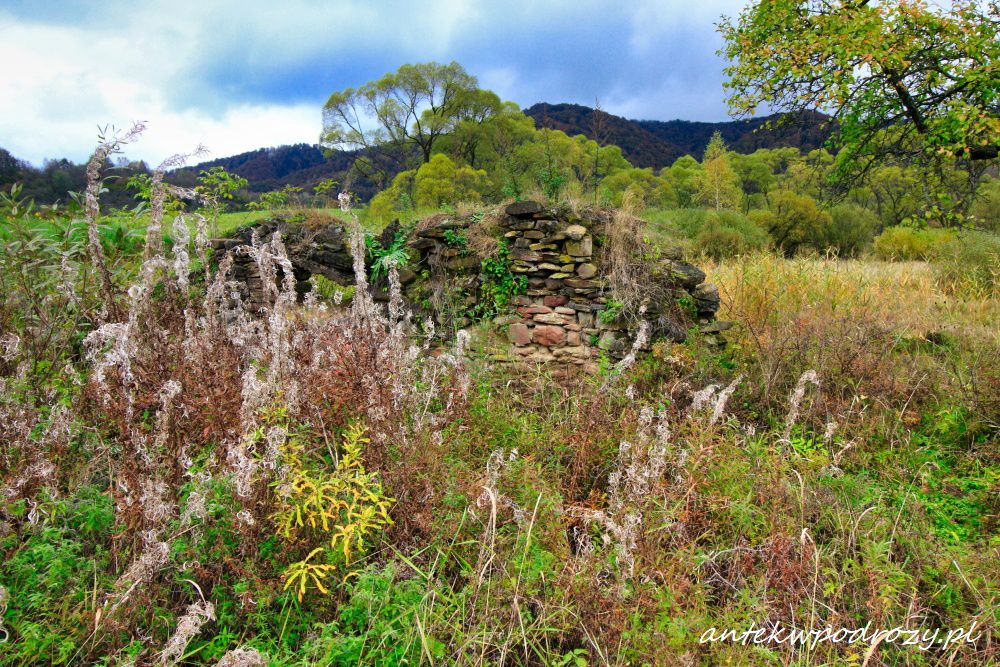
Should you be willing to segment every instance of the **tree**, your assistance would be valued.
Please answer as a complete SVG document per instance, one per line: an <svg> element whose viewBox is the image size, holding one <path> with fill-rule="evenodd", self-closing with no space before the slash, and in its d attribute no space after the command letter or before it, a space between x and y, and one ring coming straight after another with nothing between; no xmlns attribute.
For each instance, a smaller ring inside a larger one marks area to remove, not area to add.
<svg viewBox="0 0 1000 667"><path fill-rule="evenodd" d="M4 148L0 148L0 185L8 185L13 183L18 180L22 170L22 163Z"/></svg>
<svg viewBox="0 0 1000 667"><path fill-rule="evenodd" d="M740 199L739 179L733 170L720 132L716 131L713 135L706 149L702 164L703 169L696 179L696 201L711 206L717 210L728 209L735 209Z"/></svg>
<svg viewBox="0 0 1000 667"><path fill-rule="evenodd" d="M455 62L444 64L431 62L401 66L397 71L360 86L333 93L324 106L321 143L328 148L363 151L363 155L354 165L382 188L393 169L416 160L425 163L430 161L436 142L459 123L491 106L492 100L484 99L476 79Z"/></svg>
<svg viewBox="0 0 1000 667"><path fill-rule="evenodd" d="M702 165L693 157L688 154L679 158L668 168L661 169L660 176L665 179L672 185L677 197L679 206L686 208L693 205L696 191L696 186L702 171Z"/></svg>
<svg viewBox="0 0 1000 667"><path fill-rule="evenodd" d="M666 179L654 175L651 169L628 168L620 170L602 180L600 190L610 201L613 206L622 206L626 193L630 193L642 207L673 208L677 203L677 199L672 187Z"/></svg>
<svg viewBox="0 0 1000 667"><path fill-rule="evenodd" d="M740 186L744 196L744 213L748 212L753 202L757 200L758 206L767 201L768 194L775 184L776 179L771 166L762 154L762 151L758 150L754 154L748 155L736 154L732 156L732 166L739 180Z"/></svg>
<svg viewBox="0 0 1000 667"><path fill-rule="evenodd" d="M465 200L477 200L481 198L481 192L486 182L486 173L481 170L474 170L468 166L457 167L453 161L443 154L437 154L417 170L415 180L415 197L417 206L437 208L445 204L452 204Z"/></svg>
<svg viewBox="0 0 1000 667"><path fill-rule="evenodd" d="M923 0L758 0L734 20L724 16L718 28L727 42L721 51L733 64L727 68L730 108L738 115L749 115L761 105L788 112L810 109L832 112L839 130L835 138L841 147L835 180L850 182L887 158L917 159L955 157L973 161L996 160L1000 144L1000 10L996 1L957 0L939 5Z"/></svg>
<svg viewBox="0 0 1000 667"><path fill-rule="evenodd" d="M229 172L221 166L214 166L207 170L202 170L197 178L199 185L194 189L206 199L211 215L211 228L213 235L218 234L218 223L220 214L225 211L227 206L226 202L233 200L236 192L249 186L248 180L240 176Z"/></svg>

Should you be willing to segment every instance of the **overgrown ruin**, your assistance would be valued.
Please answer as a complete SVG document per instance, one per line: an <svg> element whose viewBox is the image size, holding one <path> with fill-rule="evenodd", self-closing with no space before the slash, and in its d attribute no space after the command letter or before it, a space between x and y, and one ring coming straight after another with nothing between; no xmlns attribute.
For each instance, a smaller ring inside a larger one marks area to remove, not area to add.
<svg viewBox="0 0 1000 667"><path fill-rule="evenodd" d="M536 201L520 201L491 214L461 215L435 214L404 230L396 221L382 232L376 248L406 247L409 261L398 269L409 308L417 315L432 317L439 333L454 332L477 322L488 322L510 342L508 359L539 363L558 363L592 367L602 351L612 358L622 358L630 351L641 329L646 329L642 346L660 338L681 343L695 324L711 341L727 324L713 321L720 304L718 292L702 271L684 260L679 250L665 251L642 242L637 226L641 221L620 211L594 208L576 212L564 207L548 207ZM280 231L287 248L300 294L309 291L314 274L345 287L355 284L348 232L343 225L276 218L241 230L234 238L216 240L216 249L235 251L234 277L245 284L252 300L260 285L254 262L240 248ZM375 299L386 299L387 280L383 277L371 282Z"/></svg>

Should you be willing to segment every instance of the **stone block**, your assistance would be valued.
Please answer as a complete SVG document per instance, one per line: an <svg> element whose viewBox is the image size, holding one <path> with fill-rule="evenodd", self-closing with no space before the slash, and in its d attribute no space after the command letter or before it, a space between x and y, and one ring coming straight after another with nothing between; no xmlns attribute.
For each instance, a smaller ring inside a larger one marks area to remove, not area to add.
<svg viewBox="0 0 1000 667"><path fill-rule="evenodd" d="M565 305L568 301L568 297L561 295L554 295L545 297L544 301L544 305L553 308Z"/></svg>
<svg viewBox="0 0 1000 667"><path fill-rule="evenodd" d="M580 345L569 346L553 350L553 355L558 358L561 357L566 357L582 359L588 358L590 356L591 352L588 347Z"/></svg>
<svg viewBox="0 0 1000 667"><path fill-rule="evenodd" d="M514 202L510 204L505 208L505 212L508 216L517 217L531 217L539 213L543 210L543 206L538 202L529 200L525 201Z"/></svg>
<svg viewBox="0 0 1000 667"><path fill-rule="evenodd" d="M591 257L593 253L592 237L587 236L577 241L570 240L566 242L564 247L567 254L575 258L582 257Z"/></svg>
<svg viewBox="0 0 1000 667"><path fill-rule="evenodd" d="M541 256L536 252L530 250L515 248L510 251L510 256L511 260L533 263L541 261Z"/></svg>
<svg viewBox="0 0 1000 667"><path fill-rule="evenodd" d="M531 330L526 324L519 323L509 325L508 335L511 342L516 346L525 346L530 344L532 339Z"/></svg>
<svg viewBox="0 0 1000 667"><path fill-rule="evenodd" d="M532 340L537 344L547 346L555 346L562 345L566 339L566 332L562 327L546 325L535 326L532 332Z"/></svg>
<svg viewBox="0 0 1000 667"><path fill-rule="evenodd" d="M703 283L694 288L691 293L697 307L699 314L712 315L720 309L721 302L718 290L714 284Z"/></svg>
<svg viewBox="0 0 1000 667"><path fill-rule="evenodd" d="M582 279L590 279L597 275L598 271L595 264L587 262L580 264L576 267L576 272Z"/></svg>
<svg viewBox="0 0 1000 667"><path fill-rule="evenodd" d="M450 260L443 265L450 270L459 271L480 267L480 260L473 256L468 256L466 257L458 257Z"/></svg>
<svg viewBox="0 0 1000 667"><path fill-rule="evenodd" d="M698 285L704 281L706 276L704 272L689 263L681 261L670 261L667 265L669 275L680 285L686 288L690 289Z"/></svg>
<svg viewBox="0 0 1000 667"><path fill-rule="evenodd" d="M563 325L567 322L565 317L556 313L550 313L543 313L534 315L532 319L537 323L553 325Z"/></svg>

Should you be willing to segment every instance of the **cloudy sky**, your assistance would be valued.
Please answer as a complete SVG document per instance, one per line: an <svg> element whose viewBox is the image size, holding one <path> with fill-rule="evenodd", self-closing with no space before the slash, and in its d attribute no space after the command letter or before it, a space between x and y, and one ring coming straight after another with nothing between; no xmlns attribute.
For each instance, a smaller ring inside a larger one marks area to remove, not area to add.
<svg viewBox="0 0 1000 667"><path fill-rule="evenodd" d="M188 152L201 142L217 158L261 147L319 140L322 106L331 92L365 83L405 63L457 60L485 86L525 107L539 101L589 104L598 99L607 111L632 118L724 121L726 112L721 85L723 62L715 53L721 44L714 27L721 14L738 14L744 0L476 0L406 1L354 0L262 2L102 0L4 0L0 5L0 59L6 69L0 79L0 147L37 165L47 158L66 157L81 162L91 152L100 126L127 127L136 120L148 121L148 130L127 155L156 162L175 152Z"/></svg>

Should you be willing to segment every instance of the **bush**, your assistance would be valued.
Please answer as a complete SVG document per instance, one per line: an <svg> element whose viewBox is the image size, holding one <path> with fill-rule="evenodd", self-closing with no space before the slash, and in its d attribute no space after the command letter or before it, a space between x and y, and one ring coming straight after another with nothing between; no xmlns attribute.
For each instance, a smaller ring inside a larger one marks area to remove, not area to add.
<svg viewBox="0 0 1000 667"><path fill-rule="evenodd" d="M806 247L821 251L827 250L827 233L833 223L831 215L821 209L813 198L787 190L779 190L771 195L770 209L766 211L755 211L752 219L768 230L776 246L788 256L794 255L800 248Z"/></svg>
<svg viewBox="0 0 1000 667"><path fill-rule="evenodd" d="M769 245L770 239L766 231L746 216L735 212L720 211L708 213L704 223L695 238L697 249L715 259L731 257L762 249Z"/></svg>
<svg viewBox="0 0 1000 667"><path fill-rule="evenodd" d="M825 243L826 249L835 249L840 256L856 256L872 243L879 219L873 212L855 204L844 204L831 208L830 213L833 222L827 229Z"/></svg>
<svg viewBox="0 0 1000 667"><path fill-rule="evenodd" d="M707 220L708 214L708 210L701 208L683 208L669 211L667 217L672 224L686 236L692 239L696 237Z"/></svg>
<svg viewBox="0 0 1000 667"><path fill-rule="evenodd" d="M874 239L874 247L876 255L881 259L895 261L931 260L952 237L952 233L939 229L928 229L920 230L907 227L896 226L887 229Z"/></svg>
<svg viewBox="0 0 1000 667"><path fill-rule="evenodd" d="M994 294L1000 286L1000 236L986 232L971 232L954 236L940 245L936 252L938 279L947 290L953 292L972 292L986 296Z"/></svg>

